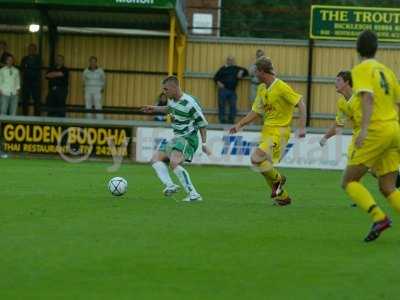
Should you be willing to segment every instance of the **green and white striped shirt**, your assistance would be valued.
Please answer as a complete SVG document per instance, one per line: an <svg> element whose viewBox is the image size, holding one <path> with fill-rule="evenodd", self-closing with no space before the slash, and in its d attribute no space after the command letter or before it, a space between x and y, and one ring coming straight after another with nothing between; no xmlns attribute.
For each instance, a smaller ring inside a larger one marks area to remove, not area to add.
<svg viewBox="0 0 400 300"><path fill-rule="evenodd" d="M172 100L168 100L168 110L172 117L172 126L175 136L186 136L196 131L200 128L206 127L208 123L204 116L201 108L196 99L192 96L188 94L183 93L182 97L177 101Z"/></svg>

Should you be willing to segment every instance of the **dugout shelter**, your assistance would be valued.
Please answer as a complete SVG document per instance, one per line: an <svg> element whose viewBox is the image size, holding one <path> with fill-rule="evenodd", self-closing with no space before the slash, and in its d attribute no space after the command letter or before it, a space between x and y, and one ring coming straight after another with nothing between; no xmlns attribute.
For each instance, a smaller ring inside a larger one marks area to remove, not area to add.
<svg viewBox="0 0 400 300"><path fill-rule="evenodd" d="M43 50L43 35L47 33L50 52L49 61L53 63L55 52L59 27L115 29L128 29L145 30L168 33L169 38L168 57L168 74L178 73L178 77L182 78L184 67L184 52L186 44L187 26L180 0L71 0L67 1L57 0L0 0L0 24L8 26L27 26L31 24L41 24L39 35L39 48ZM113 31L103 31L107 33ZM47 28L46 33L43 29Z"/></svg>

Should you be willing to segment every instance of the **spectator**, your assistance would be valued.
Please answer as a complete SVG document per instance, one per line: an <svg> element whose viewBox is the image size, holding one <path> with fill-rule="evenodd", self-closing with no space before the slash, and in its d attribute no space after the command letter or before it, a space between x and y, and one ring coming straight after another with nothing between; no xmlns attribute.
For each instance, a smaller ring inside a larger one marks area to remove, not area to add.
<svg viewBox="0 0 400 300"><path fill-rule="evenodd" d="M97 110L102 110L102 92L104 88L105 82L105 74L102 68L99 68L97 64L97 59L94 55L89 58L89 67L84 70L83 74L85 94L85 105L86 109L93 109L93 106ZM96 119L103 119L103 114L96 113ZM92 114L87 112L86 117L88 118L92 118Z"/></svg>
<svg viewBox="0 0 400 300"><path fill-rule="evenodd" d="M11 55L10 53L6 51L7 49L7 45L5 41L0 41L0 68L4 67L6 64L6 58ZM7 154L0 150L0 158L7 158L8 156ZM1 89L0 87L0 114L1 112L2 100Z"/></svg>
<svg viewBox="0 0 400 300"><path fill-rule="evenodd" d="M16 115L18 104L18 97L20 89L20 76L19 71L14 65L14 59L12 55L8 55L6 59L6 65L0 69L0 86L1 104L0 115Z"/></svg>
<svg viewBox="0 0 400 300"><path fill-rule="evenodd" d="M235 120L236 114L236 107L237 97L235 89L236 89L239 80L248 74L246 69L235 65L235 61L232 56L228 56L226 61L226 65L222 66L218 71L214 77L214 81L215 81L218 87L218 99L219 119L220 123L228 123L233 124ZM225 109L226 103L229 103L230 108L229 115L227 121L225 118Z"/></svg>
<svg viewBox="0 0 400 300"><path fill-rule="evenodd" d="M168 99L165 93L160 93L158 97L156 102L156 106L167 106L168 102ZM155 121L165 121L167 120L167 116L165 115L156 115L154 118Z"/></svg>
<svg viewBox="0 0 400 300"><path fill-rule="evenodd" d="M65 117L66 113L65 111L66 105L66 100L68 93L69 71L64 65L64 57L61 55L57 55L56 60L56 65L50 68L45 77L49 80L49 91L47 99L47 104L50 109L48 116L61 117Z"/></svg>
<svg viewBox="0 0 400 300"><path fill-rule="evenodd" d="M7 45L5 41L0 41L0 68L5 66L6 64L6 58L11 55L12 54L7 51Z"/></svg>
<svg viewBox="0 0 400 300"><path fill-rule="evenodd" d="M257 89L260 82L258 78L255 73L256 71L256 65L254 62L249 68L250 84L250 88L249 99L251 103L253 102L255 98L257 93ZM256 52L256 60L265 55L264 51L260 49L259 48Z"/></svg>
<svg viewBox="0 0 400 300"><path fill-rule="evenodd" d="M21 94L23 114L28 116L29 112L29 103L31 98L34 103L34 114L39 117L40 111L41 101L40 97L41 87L41 68L42 64L40 55L37 52L37 48L35 44L30 44L28 47L28 55L24 57L21 62L22 80L22 87Z"/></svg>

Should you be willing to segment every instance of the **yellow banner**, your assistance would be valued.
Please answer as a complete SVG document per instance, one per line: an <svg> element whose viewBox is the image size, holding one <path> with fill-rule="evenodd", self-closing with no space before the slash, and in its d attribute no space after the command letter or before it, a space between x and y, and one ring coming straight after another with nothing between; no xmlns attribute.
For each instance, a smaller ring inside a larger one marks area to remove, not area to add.
<svg viewBox="0 0 400 300"><path fill-rule="evenodd" d="M129 147L131 135L131 128L72 126L63 126L47 124L32 124L10 123L2 123L2 136L3 150L7 152L20 152L31 153L54 154L69 154L76 155L77 153L88 154L91 156L110 156L115 155L128 156Z"/></svg>

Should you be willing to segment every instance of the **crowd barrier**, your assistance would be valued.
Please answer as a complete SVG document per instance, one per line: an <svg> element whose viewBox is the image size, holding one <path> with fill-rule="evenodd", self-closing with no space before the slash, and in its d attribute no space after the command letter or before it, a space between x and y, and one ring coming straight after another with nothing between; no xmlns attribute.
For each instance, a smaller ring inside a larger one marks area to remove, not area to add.
<svg viewBox="0 0 400 300"><path fill-rule="evenodd" d="M172 130L168 124L161 122L113 120L99 120L87 119L9 116L0 116L2 150L12 155L51 156L59 156L67 161L80 162L87 159L113 159L117 157L126 161L149 162L153 153L161 143L167 142L173 135ZM305 138L298 138L293 133L283 150L283 158L278 166L293 168L344 169L346 162L346 152L351 139L348 131L333 138L323 147L319 145L324 129L310 129ZM208 156L201 152L201 146L196 152L192 163L208 165L239 166L251 166L250 157L252 152L258 145L260 126L248 126L246 130L233 135L228 134L229 125L209 125L207 143L213 155Z"/></svg>

